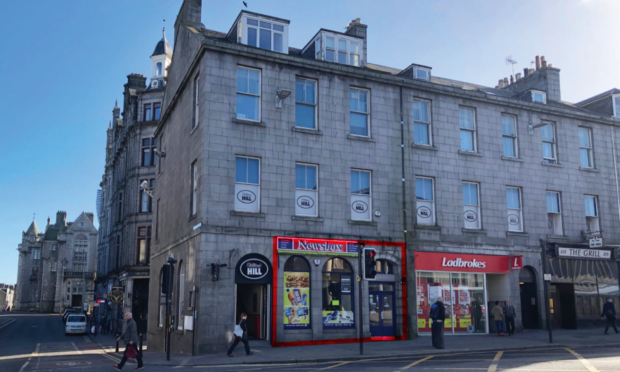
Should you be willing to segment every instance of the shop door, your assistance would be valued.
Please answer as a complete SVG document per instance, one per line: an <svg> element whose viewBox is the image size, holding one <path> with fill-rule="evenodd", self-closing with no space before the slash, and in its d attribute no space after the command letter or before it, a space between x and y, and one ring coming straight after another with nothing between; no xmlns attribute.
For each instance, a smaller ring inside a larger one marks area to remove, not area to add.
<svg viewBox="0 0 620 372"><path fill-rule="evenodd" d="M266 310L267 306L267 289L265 285L241 284L237 284L237 306L236 313L237 325L241 318L241 313L247 313L247 318L246 322L248 337L254 339L262 339L266 338L266 334L267 314Z"/></svg>
<svg viewBox="0 0 620 372"><path fill-rule="evenodd" d="M395 306L393 284L387 284L373 283L370 285L369 298L369 309L370 331L372 337L395 336ZM378 287L384 290L371 290Z"/></svg>
<svg viewBox="0 0 620 372"><path fill-rule="evenodd" d="M524 329L538 329L539 325L538 316L539 312L538 307L538 296L536 278L532 269L528 267L524 267L521 271L519 276L520 290L520 300L521 306L522 324Z"/></svg>

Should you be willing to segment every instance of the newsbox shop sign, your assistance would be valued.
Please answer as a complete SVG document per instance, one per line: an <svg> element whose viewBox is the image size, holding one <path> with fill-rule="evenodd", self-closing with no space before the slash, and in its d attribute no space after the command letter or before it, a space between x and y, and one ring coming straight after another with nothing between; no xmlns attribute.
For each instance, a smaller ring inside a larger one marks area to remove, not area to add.
<svg viewBox="0 0 620 372"><path fill-rule="evenodd" d="M358 255L359 249L356 241L333 240L325 239L313 239L284 237L279 237L277 243L279 253L311 254L332 255Z"/></svg>

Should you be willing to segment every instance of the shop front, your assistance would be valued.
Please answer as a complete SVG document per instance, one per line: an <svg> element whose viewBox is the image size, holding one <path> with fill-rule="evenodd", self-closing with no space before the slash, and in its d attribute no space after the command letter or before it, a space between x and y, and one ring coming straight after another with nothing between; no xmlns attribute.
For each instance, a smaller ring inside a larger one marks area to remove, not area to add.
<svg viewBox="0 0 620 372"><path fill-rule="evenodd" d="M497 295L491 296L495 299L501 297L501 293L506 291L508 285L509 261L507 256L483 255L452 253L424 252L416 251L415 256L418 335L430 335L431 329L431 323L429 317L430 307L439 297L443 298L446 311L446 318L444 325L446 334L461 334L472 333L485 334L489 332L489 318L490 310L494 304L489 295L489 288L493 288Z"/></svg>
<svg viewBox="0 0 620 372"><path fill-rule="evenodd" d="M362 321L360 321L359 280L359 258L361 241L283 237L274 237L273 282L272 346L287 346L359 342L359 327L363 328L364 340L370 341L406 339L406 287L405 270L402 266L405 251L403 243L363 242L365 246L375 248L377 252L377 276L375 281L365 281L362 290Z"/></svg>
<svg viewBox="0 0 620 372"><path fill-rule="evenodd" d="M613 249L593 249L576 246L560 245L551 245L553 253L549 260L549 270L551 274L550 293L550 307L552 320L554 328L573 329L599 325L603 322L601 318L602 308L607 298L612 298L617 310L620 304L620 290L618 280L618 266Z"/></svg>

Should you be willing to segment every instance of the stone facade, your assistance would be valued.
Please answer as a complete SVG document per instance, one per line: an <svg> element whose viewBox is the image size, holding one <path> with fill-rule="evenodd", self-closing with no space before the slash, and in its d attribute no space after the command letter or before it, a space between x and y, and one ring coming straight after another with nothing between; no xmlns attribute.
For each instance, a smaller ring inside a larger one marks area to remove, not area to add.
<svg viewBox="0 0 620 372"><path fill-rule="evenodd" d="M29 229L23 233L22 243L18 247L19 255L18 277L15 294L14 309L24 311L49 312L61 313L66 307L81 307L85 302L89 307L89 312L93 307L93 296L96 260L96 247L98 239L98 234L93 224L94 215L90 213L83 213L73 222L66 223L67 213L61 211L56 214L56 222L52 225L49 217L45 232L40 233L34 220Z"/></svg>
<svg viewBox="0 0 620 372"><path fill-rule="evenodd" d="M124 312L132 311L142 333L144 332L148 309L148 288L150 247L151 241L152 199L149 194L154 187L156 178L155 167L160 158L157 152L159 147L153 136L159 116L165 90L167 69L173 52L164 35L156 46L152 57L153 75L147 86L147 78L138 74L130 74L124 87L122 109L115 105L111 124L107 131L106 164L100 187L100 240L98 246L98 275L96 295L99 299L106 299L113 288L120 289L124 292L123 302L119 304L106 303L101 305L99 315L104 315L110 319L112 330L121 329ZM147 188L142 187L143 182Z"/></svg>
<svg viewBox="0 0 620 372"><path fill-rule="evenodd" d="M222 351L232 339L239 312L237 267L247 254L261 255L272 265L278 290L268 294L267 338L281 342L328 342L334 339L355 339L358 328L333 331L321 326L321 275L330 256L319 256L310 271L311 329L300 331L285 329L281 303L272 310L273 296L283 299L282 276L286 258L275 257L277 236L356 241L393 241L406 245L406 255L379 247L379 258L393 263L394 271L381 279L395 284L396 303L406 307L397 313L395 337L417 337L418 316L415 256L419 251L502 256L520 256L538 291L532 298L540 328L545 320L542 272L541 244L583 245L592 235L603 236L607 247L620 243L613 136L620 121L560 101L559 69L545 66L501 90L434 77L429 80L402 77L401 71L366 62L360 67L303 57L301 49L289 48L285 54L231 42L226 34L204 29L200 24L201 0L185 0L175 24L175 50L161 119L155 134L166 153L159 165L155 193L151 282L149 308L158 311L157 322L149 322L149 349L164 351L166 296L160 292L164 266L171 255L176 259L170 314L176 317L171 343L172 353L202 353ZM259 210L255 214L236 210L236 158L242 156L260 159ZM318 217L300 217L295 213L295 163L318 165ZM260 119L253 121L236 118L238 65L260 71ZM522 329L520 270L485 278L485 301L511 301L517 309L517 328ZM295 127L296 77L317 81L317 129ZM355 221L351 205L351 169L371 171L371 219ZM369 91L369 137L351 135L350 92L359 88ZM420 219L415 177L432 178L435 223L424 225ZM430 144L417 143L414 131L414 99L429 102ZM479 227L468 229L464 217L463 181L477 184ZM561 195L561 233L551 231L546 192L555 191ZM474 151L463 151L460 124L463 109L472 109ZM502 114L514 118L515 155L506 157L503 149ZM507 187L518 188L520 229L511 226L507 201ZM591 130L590 166L584 166L580 159L579 127ZM542 122L552 123L554 160L543 160ZM363 337L373 336L368 314L369 290L363 287ZM584 195L596 196L598 229L586 216ZM523 93L531 89L546 90L546 104L524 99ZM279 89L293 92L280 109L273 104ZM347 259L355 275L360 273L356 259ZM356 298L353 311L358 325L359 306ZM223 265L217 278L213 265ZM360 291L356 281L352 291Z"/></svg>

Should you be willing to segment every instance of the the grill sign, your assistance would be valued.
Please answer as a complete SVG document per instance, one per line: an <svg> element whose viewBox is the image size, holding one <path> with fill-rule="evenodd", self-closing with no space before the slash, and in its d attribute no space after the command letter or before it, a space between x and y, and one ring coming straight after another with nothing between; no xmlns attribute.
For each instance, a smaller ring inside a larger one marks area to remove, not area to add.
<svg viewBox="0 0 620 372"><path fill-rule="evenodd" d="M264 277L268 274L268 265L261 260L257 259L251 259L244 261L241 265L240 269L240 273L245 277L252 280L256 280L260 279Z"/></svg>

